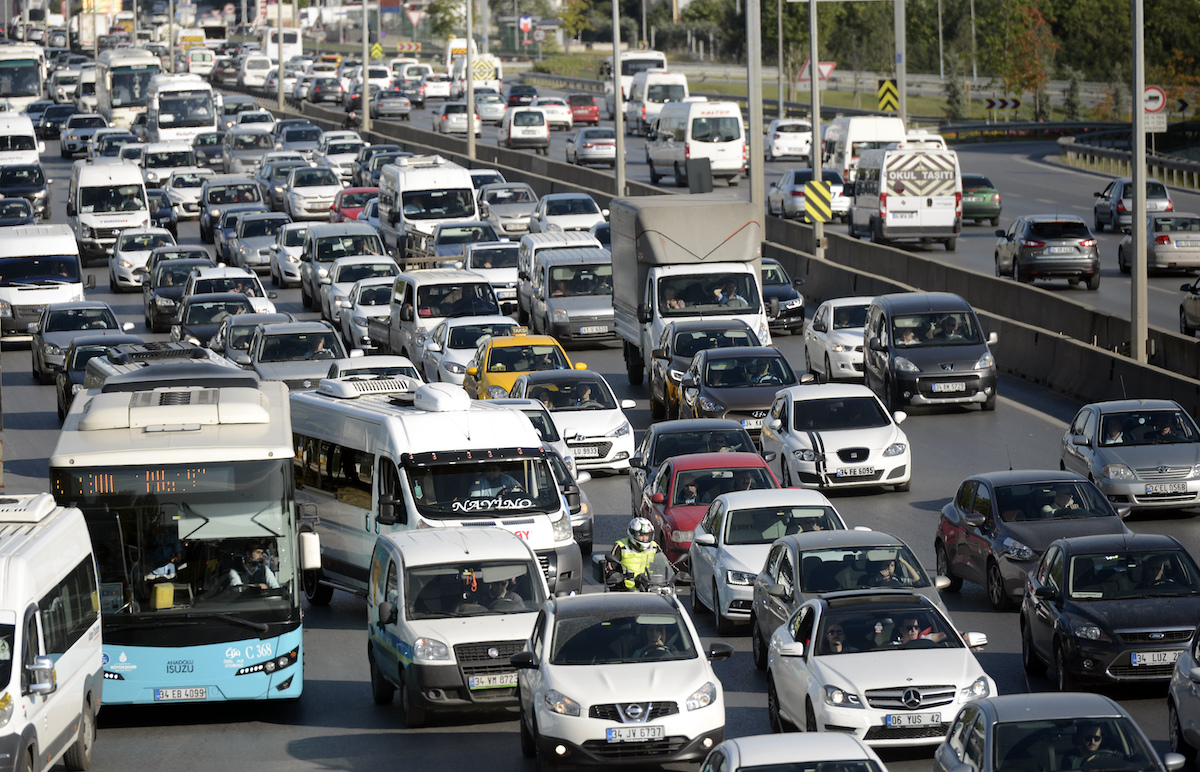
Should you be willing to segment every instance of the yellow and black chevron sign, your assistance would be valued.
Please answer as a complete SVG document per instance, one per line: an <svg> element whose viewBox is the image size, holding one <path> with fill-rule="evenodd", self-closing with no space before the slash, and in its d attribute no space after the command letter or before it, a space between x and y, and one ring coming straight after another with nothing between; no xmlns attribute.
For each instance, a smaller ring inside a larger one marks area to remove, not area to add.
<svg viewBox="0 0 1200 772"><path fill-rule="evenodd" d="M907 155L897 155L889 158L885 174L888 191L896 196L912 196L923 197L953 195L956 189L956 170L954 158L949 154L912 153Z"/></svg>
<svg viewBox="0 0 1200 772"><path fill-rule="evenodd" d="M829 183L822 180L811 180L805 183L805 212L807 220L811 222L829 222L831 218L831 192Z"/></svg>
<svg viewBox="0 0 1200 772"><path fill-rule="evenodd" d="M898 91L896 81L891 79L883 79L878 81L877 95L879 104L879 110L884 111L899 111Z"/></svg>

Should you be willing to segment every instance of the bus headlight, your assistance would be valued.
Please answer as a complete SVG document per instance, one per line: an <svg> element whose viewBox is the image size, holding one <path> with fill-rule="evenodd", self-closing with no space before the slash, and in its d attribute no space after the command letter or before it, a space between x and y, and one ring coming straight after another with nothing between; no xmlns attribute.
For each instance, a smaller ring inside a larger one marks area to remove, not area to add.
<svg viewBox="0 0 1200 772"><path fill-rule="evenodd" d="M0 699L0 728L6 727L13 716L15 705L10 693L5 693Z"/></svg>
<svg viewBox="0 0 1200 772"><path fill-rule="evenodd" d="M271 674L296 664L299 656L299 647L288 652L271 658L239 669L234 676L238 676L259 673Z"/></svg>

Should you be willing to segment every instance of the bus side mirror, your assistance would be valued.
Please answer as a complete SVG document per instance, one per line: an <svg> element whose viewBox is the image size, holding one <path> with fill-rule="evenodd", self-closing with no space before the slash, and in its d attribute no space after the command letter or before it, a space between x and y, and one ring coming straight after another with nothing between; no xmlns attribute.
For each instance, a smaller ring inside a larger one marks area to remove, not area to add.
<svg viewBox="0 0 1200 772"><path fill-rule="evenodd" d="M26 668L29 680L28 692L32 694L48 695L56 691L57 687L54 661L48 656L41 655L35 657L33 663Z"/></svg>
<svg viewBox="0 0 1200 772"><path fill-rule="evenodd" d="M318 534L312 531L304 531L299 534L300 566L302 570L319 570L321 566L320 547L320 538Z"/></svg>

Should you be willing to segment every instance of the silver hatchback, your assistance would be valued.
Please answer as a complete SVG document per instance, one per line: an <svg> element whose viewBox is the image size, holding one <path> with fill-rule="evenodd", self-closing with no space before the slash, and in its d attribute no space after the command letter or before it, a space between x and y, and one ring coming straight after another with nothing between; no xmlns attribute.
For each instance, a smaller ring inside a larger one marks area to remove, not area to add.
<svg viewBox="0 0 1200 772"><path fill-rule="evenodd" d="M994 254L996 276L1009 276L1019 282L1030 283L1035 279L1066 278L1072 285L1085 281L1088 290L1098 290L1100 282L1100 261L1097 241L1081 218L1067 215L1031 215L1017 217L1008 228L996 231L997 241Z"/></svg>

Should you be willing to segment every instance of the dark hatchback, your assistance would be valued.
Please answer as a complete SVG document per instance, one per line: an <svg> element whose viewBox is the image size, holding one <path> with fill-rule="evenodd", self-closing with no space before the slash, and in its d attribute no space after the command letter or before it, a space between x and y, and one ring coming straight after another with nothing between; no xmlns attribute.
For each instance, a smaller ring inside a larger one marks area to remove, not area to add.
<svg viewBox="0 0 1200 772"><path fill-rule="evenodd" d="M537 88L531 85L515 84L509 87L506 97L507 106L529 106L538 95Z"/></svg>
<svg viewBox="0 0 1200 772"><path fill-rule="evenodd" d="M40 163L35 164L17 164L0 167L0 196L6 199L21 198L28 200L34 209L36 217L44 220L51 216L49 181L46 177Z"/></svg>
<svg viewBox="0 0 1200 772"><path fill-rule="evenodd" d="M343 89L337 78L329 77L314 78L306 99L311 103L321 103L330 101L340 103L342 99Z"/></svg>
<svg viewBox="0 0 1200 772"><path fill-rule="evenodd" d="M1054 541L1029 575L1020 613L1023 664L1027 672L1035 675L1051 664L1060 691L1075 691L1080 683L1107 683L1166 682L1171 678L1177 657L1188 646L1200 614L1200 568L1177 540L1167 535L1150 534L1072 537Z"/></svg>
<svg viewBox="0 0 1200 772"><path fill-rule="evenodd" d="M210 81L215 85L236 85L239 77L239 68L236 60L229 58L218 59L209 76Z"/></svg>
<svg viewBox="0 0 1200 772"><path fill-rule="evenodd" d="M696 354L681 382L680 418L727 418L738 421L757 442L768 410L779 390L798 383L798 378L781 351L767 347L749 347L733 349L702 350Z"/></svg>
<svg viewBox="0 0 1200 772"><path fill-rule="evenodd" d="M144 319L146 326L154 333L166 332L178 311L178 304L188 277L193 270L216 266L211 260L206 258L183 258L158 261L144 279L142 284Z"/></svg>
<svg viewBox="0 0 1200 772"><path fill-rule="evenodd" d="M724 419L685 419L653 423L645 432L630 462L631 511L637 511L641 503L644 487L653 484L656 473L668 458L698 453L715 452L757 452L751 437L738 422Z"/></svg>
<svg viewBox="0 0 1200 772"><path fill-rule="evenodd" d="M759 346L758 338L751 328L741 320L672 321L664 327L656 348L652 350L649 374L650 406L653 419L679 417L680 399L680 383L694 356L699 350Z"/></svg>
<svg viewBox="0 0 1200 772"><path fill-rule="evenodd" d="M189 296L182 301L171 326L171 337L173 341L193 342L202 346L206 346L225 318L233 314L254 313L254 308L250 300L243 294L234 292L204 293Z"/></svg>
<svg viewBox="0 0 1200 772"><path fill-rule="evenodd" d="M178 240L178 223L175 211L166 192L160 189L148 189L146 191L150 214L151 225L168 230Z"/></svg>
<svg viewBox="0 0 1200 772"><path fill-rule="evenodd" d="M778 313L770 317L770 329L775 330L784 330L791 331L802 330L805 322L805 305L804 298L798 288L804 284L804 278L792 279L778 261L770 258L762 258L762 289L764 300L770 307L775 300L778 304Z"/></svg>
<svg viewBox="0 0 1200 772"><path fill-rule="evenodd" d="M144 340L138 336L126 334L118 335L85 335L74 338L65 356L63 369L56 374L56 391L57 411L60 422L64 420L76 393L83 388L87 362L96 357L105 354L111 347L122 344L141 344Z"/></svg>
<svg viewBox="0 0 1200 772"><path fill-rule="evenodd" d="M223 153L224 131L206 131L198 134L193 141L192 146L196 161L196 166L204 168L210 168L219 172L224 169Z"/></svg>
<svg viewBox="0 0 1200 772"><path fill-rule="evenodd" d="M71 104L50 106L41 116L36 125L36 134L43 139L58 139L61 135L62 127L70 117L78 112L75 106Z"/></svg>

